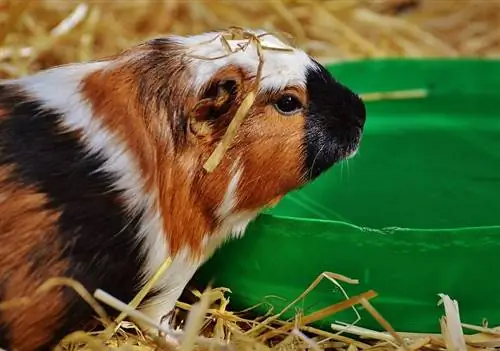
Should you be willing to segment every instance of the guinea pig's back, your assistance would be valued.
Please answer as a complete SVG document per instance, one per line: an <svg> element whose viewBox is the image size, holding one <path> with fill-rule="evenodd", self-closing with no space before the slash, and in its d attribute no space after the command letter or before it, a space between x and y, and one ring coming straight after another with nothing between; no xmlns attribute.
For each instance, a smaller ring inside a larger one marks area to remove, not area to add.
<svg viewBox="0 0 500 351"><path fill-rule="evenodd" d="M50 349L61 337L89 322L92 316L92 309L70 288L56 287L36 296L34 291L51 278L65 276L80 281L91 293L98 287L125 301L130 300L136 292L136 277L141 265L140 254L133 240L139 218L127 215L117 190L113 190L113 176L103 171L105 160L98 154L89 154L78 131L72 131L64 127L64 115L59 111L46 107L44 103L18 86L0 84L0 303L23 297L30 297L29 303L22 306L3 306L0 310L0 347L6 349L29 350Z"/></svg>

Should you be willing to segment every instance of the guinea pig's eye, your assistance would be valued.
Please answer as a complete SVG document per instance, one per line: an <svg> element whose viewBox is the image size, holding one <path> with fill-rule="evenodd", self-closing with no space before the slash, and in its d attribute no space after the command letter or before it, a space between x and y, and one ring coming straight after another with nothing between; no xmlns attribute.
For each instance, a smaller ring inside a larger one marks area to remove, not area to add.
<svg viewBox="0 0 500 351"><path fill-rule="evenodd" d="M302 109L303 107L300 101L295 96L287 94L288 95L283 95L274 103L274 107L276 108L278 112L284 115L291 115L296 113Z"/></svg>

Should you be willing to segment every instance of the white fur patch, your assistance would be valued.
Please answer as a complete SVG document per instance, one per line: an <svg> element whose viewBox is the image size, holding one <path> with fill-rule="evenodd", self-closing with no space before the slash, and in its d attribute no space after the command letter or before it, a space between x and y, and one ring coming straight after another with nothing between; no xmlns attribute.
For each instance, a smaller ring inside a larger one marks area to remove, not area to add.
<svg viewBox="0 0 500 351"><path fill-rule="evenodd" d="M204 253L204 260L208 260L218 248L230 239L237 239L243 236L249 223L256 218L260 211L261 210L255 210L251 211L247 211L231 214L224 219L216 232L205 236L203 241Z"/></svg>
<svg viewBox="0 0 500 351"><path fill-rule="evenodd" d="M228 217L224 225L230 229L231 237L236 239L242 237L251 221L252 221L256 218L260 211L259 209L254 211L247 211L239 213L233 214L232 216Z"/></svg>
<svg viewBox="0 0 500 351"><path fill-rule="evenodd" d="M240 179L243 172L243 166L240 166L240 160L238 159L232 166L230 177L231 177L223 199L220 205L217 210L217 216L221 219L223 219L230 215L237 203L237 188L239 184Z"/></svg>
<svg viewBox="0 0 500 351"><path fill-rule="evenodd" d="M145 215L142 221L138 239L145 238L143 250L147 255L146 263L142 272L142 278L145 282L153 275L168 255L168 245L166 240L155 194L149 194L144 191L144 183L137 162L117 135L103 126L98 117L94 117L90 107L79 92L81 79L97 70L109 68L108 62L94 62L94 63L70 65L44 71L34 75L25 77L14 82L20 84L34 97L43 102L46 107L57 109L63 113L64 124L71 130L80 130L83 134L83 139L87 147L88 154L102 153L106 159L103 169L116 175L115 187L124 192L129 211L133 212L146 209Z"/></svg>
<svg viewBox="0 0 500 351"><path fill-rule="evenodd" d="M161 291L156 296L149 300L145 305L140 308L142 312L156 320L161 320L162 316L170 312L175 306L175 304L184 289L202 263L202 260L194 261L187 250L182 250L172 261L172 262L165 273L159 280L157 285L162 287Z"/></svg>
<svg viewBox="0 0 500 351"><path fill-rule="evenodd" d="M251 211L233 212L238 202L237 191L240 180L244 170L244 167L241 163L240 157L232 165L230 173L231 178L228 184L223 200L217 209L216 213L221 223L216 233L205 237L203 244L206 253L208 257L221 245L230 238L236 239L241 237L244 233L249 223L256 217L259 212L258 210Z"/></svg>
<svg viewBox="0 0 500 351"><path fill-rule="evenodd" d="M266 35L260 39L263 45L276 48L286 48L294 50L290 52L263 50L264 62L262 71L261 90L277 90L292 85L305 87L307 69L316 67L310 57L303 51L290 47L274 36ZM189 61L193 78L192 82L195 92L211 79L217 71L226 66L233 65L245 68L252 74L256 73L259 60L256 47L253 43L243 51L241 50L226 57L214 60L207 60L192 58ZM188 56L193 55L212 58L222 56L227 54L226 50L219 38L212 40L221 34L217 32L210 32L186 37L175 36L171 37L173 41L187 47ZM234 40L229 42L233 52L238 46L246 44L247 40L240 41ZM267 33L262 30L250 31L257 35Z"/></svg>

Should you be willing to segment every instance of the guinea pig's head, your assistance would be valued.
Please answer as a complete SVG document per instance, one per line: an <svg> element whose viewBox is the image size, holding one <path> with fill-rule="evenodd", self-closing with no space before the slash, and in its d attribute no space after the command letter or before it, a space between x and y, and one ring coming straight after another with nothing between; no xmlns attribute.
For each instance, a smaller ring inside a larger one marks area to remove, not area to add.
<svg viewBox="0 0 500 351"><path fill-rule="evenodd" d="M132 67L138 82L138 98L157 144L162 146L156 148L157 172L162 173L164 197L174 199L170 206L182 206L177 213L196 208L204 215L213 230L232 218L249 218L288 193L306 184L338 162L353 155L359 146L365 120L365 108L361 99L347 87L335 80L323 66L301 50L289 47L273 35L263 35L263 31L255 31L264 46L287 50L264 49L261 75L255 100L218 165L213 171L207 172L203 166L223 137L243 100L255 88L259 59L255 44L248 44L248 40L223 40L218 32L186 37L170 36L149 41L123 55L136 58ZM239 227L236 219L230 229L237 232ZM228 48L238 52L228 54Z"/></svg>

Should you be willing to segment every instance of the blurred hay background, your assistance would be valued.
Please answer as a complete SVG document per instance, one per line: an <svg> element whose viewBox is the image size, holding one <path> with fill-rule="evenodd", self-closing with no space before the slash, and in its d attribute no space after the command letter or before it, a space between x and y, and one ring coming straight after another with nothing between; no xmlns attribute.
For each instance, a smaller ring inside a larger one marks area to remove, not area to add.
<svg viewBox="0 0 500 351"><path fill-rule="evenodd" d="M446 57L469 56L493 58L500 56L500 0L324 0L163 0L0 0L0 78L18 76L36 70L71 61L81 61L112 54L147 38L166 33L189 34L232 25L264 28L271 31L285 32L293 36L294 43L323 61L344 60L371 57L403 56L408 57Z"/></svg>

